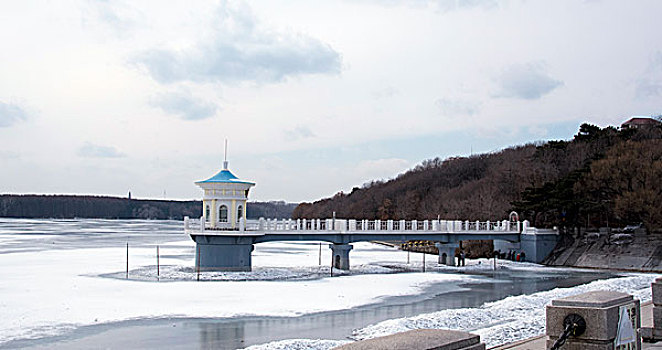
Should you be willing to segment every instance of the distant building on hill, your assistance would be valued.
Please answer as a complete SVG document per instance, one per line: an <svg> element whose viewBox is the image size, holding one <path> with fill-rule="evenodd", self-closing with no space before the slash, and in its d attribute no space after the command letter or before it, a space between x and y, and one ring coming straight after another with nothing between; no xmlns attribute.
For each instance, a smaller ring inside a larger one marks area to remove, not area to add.
<svg viewBox="0 0 662 350"><path fill-rule="evenodd" d="M633 117L620 125L622 129L637 128L648 128L662 124L659 121L651 117Z"/></svg>

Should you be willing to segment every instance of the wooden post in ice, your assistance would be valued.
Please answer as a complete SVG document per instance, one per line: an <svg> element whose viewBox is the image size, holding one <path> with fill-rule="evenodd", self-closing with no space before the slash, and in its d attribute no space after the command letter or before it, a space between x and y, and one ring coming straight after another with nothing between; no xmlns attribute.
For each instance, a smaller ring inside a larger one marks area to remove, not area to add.
<svg viewBox="0 0 662 350"><path fill-rule="evenodd" d="M126 246L126 277L124 278L128 279L129 267L129 244L127 241Z"/></svg>
<svg viewBox="0 0 662 350"><path fill-rule="evenodd" d="M425 259L426 255L424 251L423 254L423 263L422 272L425 272Z"/></svg>
<svg viewBox="0 0 662 350"><path fill-rule="evenodd" d="M322 256L321 258L322 252L322 244L320 241L319 246L319 266L323 265L322 264Z"/></svg>
<svg viewBox="0 0 662 350"><path fill-rule="evenodd" d="M160 270L159 253L159 245L156 246L156 251L157 269L157 280L160 276Z"/></svg>
<svg viewBox="0 0 662 350"><path fill-rule="evenodd" d="M196 245L196 249L197 249L196 253L197 259L196 269L197 271L197 281L199 281L200 277L200 250L199 245Z"/></svg>

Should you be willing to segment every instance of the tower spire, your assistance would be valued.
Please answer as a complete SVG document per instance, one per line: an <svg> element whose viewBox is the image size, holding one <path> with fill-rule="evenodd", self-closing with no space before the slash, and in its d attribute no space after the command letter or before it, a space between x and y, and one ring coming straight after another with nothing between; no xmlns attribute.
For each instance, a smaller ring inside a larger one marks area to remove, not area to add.
<svg viewBox="0 0 662 350"><path fill-rule="evenodd" d="M225 140L224 158L223 167L223 169L226 170L228 169L227 152L228 146L228 142L226 138Z"/></svg>

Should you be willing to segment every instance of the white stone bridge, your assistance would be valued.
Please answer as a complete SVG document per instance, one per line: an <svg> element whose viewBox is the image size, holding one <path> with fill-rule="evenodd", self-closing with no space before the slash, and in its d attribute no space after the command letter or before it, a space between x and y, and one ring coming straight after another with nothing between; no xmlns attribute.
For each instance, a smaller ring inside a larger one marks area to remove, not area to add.
<svg viewBox="0 0 662 350"><path fill-rule="evenodd" d="M454 264L454 254L459 242L467 240L489 240L511 242L516 248L525 252L528 260L540 263L554 247L558 239L557 231L550 230L540 230L529 226L528 221L509 221L415 220L364 220L342 219L291 219L275 220L261 219L254 222L245 222L242 217L234 230L230 224L216 222L212 224L203 218L191 220L185 217L185 231L197 243L196 264L201 270L242 271L251 271L251 254L254 244L275 241L323 241L330 242L334 261L334 268L349 269L349 252L352 248L350 243L365 241L382 241L400 243L417 240L433 241L439 250L439 263Z"/></svg>

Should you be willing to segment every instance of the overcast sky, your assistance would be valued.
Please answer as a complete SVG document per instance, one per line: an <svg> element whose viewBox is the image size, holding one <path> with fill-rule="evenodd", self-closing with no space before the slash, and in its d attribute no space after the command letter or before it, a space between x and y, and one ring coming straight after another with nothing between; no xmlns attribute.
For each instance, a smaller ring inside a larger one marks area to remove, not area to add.
<svg viewBox="0 0 662 350"><path fill-rule="evenodd" d="M530 141L570 138L584 120L600 125L618 125L632 115L662 114L662 43L659 24L662 1L402 0L290 1L107 1L0 1L0 193L69 193L125 196L130 189L135 197L190 199L202 197L194 182L212 176L222 167L224 138L228 138L230 168L238 177L258 183L250 197L255 200L312 201L375 179L389 179L428 158L487 152Z"/></svg>

